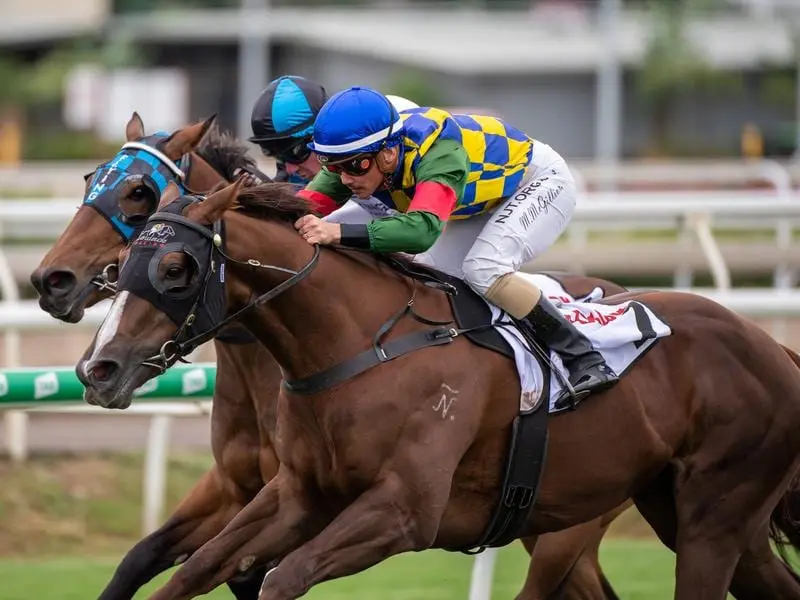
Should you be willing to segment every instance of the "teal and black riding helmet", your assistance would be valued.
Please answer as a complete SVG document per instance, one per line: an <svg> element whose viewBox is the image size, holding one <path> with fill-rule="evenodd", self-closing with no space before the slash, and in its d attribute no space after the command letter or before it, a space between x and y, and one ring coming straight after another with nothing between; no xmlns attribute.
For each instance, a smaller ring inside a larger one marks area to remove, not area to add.
<svg viewBox="0 0 800 600"><path fill-rule="evenodd" d="M314 122L319 111L328 98L325 88L319 84L299 76L282 76L269 84L256 101L251 116L251 127L254 135L248 140L260 146L265 155L274 157L278 163L299 164L307 160L311 152L307 145L312 139Z"/></svg>

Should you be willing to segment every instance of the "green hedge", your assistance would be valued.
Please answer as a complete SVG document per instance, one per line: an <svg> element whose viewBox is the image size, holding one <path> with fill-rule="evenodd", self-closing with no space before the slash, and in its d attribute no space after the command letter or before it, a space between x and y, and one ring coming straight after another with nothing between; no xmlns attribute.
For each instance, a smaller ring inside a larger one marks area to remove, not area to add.
<svg viewBox="0 0 800 600"><path fill-rule="evenodd" d="M31 132L25 135L22 152L23 160L104 160L118 152L123 141L109 142L100 139L91 133L63 131L65 132L43 134Z"/></svg>

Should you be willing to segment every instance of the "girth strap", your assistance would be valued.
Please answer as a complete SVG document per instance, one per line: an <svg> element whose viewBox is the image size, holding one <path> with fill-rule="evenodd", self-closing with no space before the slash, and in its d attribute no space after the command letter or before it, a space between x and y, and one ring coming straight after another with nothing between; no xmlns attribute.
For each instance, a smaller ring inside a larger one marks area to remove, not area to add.
<svg viewBox="0 0 800 600"><path fill-rule="evenodd" d="M548 401L544 400L533 412L518 414L512 425L512 431L505 475L498 504L494 509L490 523L480 540L472 548L461 550L466 554L477 554L489 547L502 547L512 542L519 537L519 532L529 518L535 502L546 456L547 440Z"/></svg>

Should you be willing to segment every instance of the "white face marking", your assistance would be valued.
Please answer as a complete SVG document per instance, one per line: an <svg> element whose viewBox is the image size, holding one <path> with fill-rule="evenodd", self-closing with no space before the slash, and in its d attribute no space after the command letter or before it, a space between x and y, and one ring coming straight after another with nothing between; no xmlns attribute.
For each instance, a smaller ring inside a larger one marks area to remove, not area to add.
<svg viewBox="0 0 800 600"><path fill-rule="evenodd" d="M102 349L111 341L116 334L129 293L128 291L124 291L117 294L97 334L95 345L92 355L84 364L84 368L97 358Z"/></svg>

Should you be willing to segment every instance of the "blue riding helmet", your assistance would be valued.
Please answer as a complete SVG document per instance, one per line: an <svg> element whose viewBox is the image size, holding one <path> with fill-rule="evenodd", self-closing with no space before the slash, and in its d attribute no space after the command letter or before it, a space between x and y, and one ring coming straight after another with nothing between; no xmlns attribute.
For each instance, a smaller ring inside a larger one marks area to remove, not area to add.
<svg viewBox="0 0 800 600"><path fill-rule="evenodd" d="M313 141L307 146L318 154L320 162L324 164L334 164L360 154L377 152L383 148L395 146L402 141L404 125L395 106L381 93L367 87L352 87L335 94L325 103L317 116L313 132Z"/></svg>

